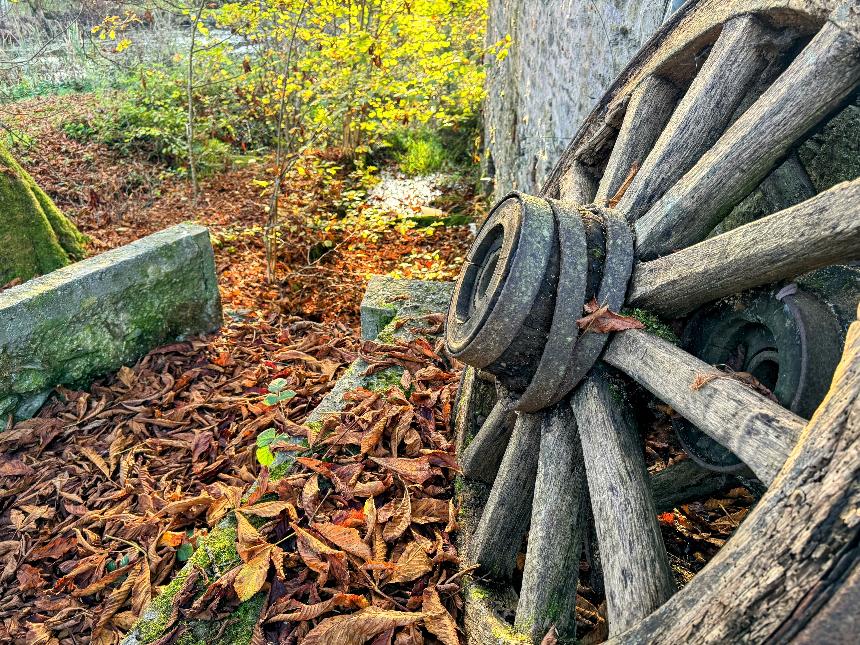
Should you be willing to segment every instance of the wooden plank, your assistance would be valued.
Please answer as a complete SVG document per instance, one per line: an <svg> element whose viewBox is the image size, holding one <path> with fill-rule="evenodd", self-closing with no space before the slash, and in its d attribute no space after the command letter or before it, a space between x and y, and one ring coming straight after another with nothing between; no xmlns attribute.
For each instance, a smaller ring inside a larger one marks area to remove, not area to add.
<svg viewBox="0 0 860 645"><path fill-rule="evenodd" d="M595 194L597 190L597 181L585 165L579 162L575 162L568 169L560 180L560 185L558 197L561 201L569 202L580 205L584 205L592 203Z"/></svg>
<svg viewBox="0 0 860 645"><path fill-rule="evenodd" d="M612 642L625 643L847 642L840 638L845 617L833 603L858 584L857 510L860 503L860 321L850 326L842 359L834 375L830 390L814 415L778 477L725 546L683 590L659 610ZM816 632L805 631L814 624Z"/></svg>
<svg viewBox="0 0 860 645"><path fill-rule="evenodd" d="M696 163L699 159L723 134L738 106L767 65L767 45L772 39L772 35L759 20L749 14L732 19L725 24L707 59L678 105L632 183L617 206L629 221L635 221Z"/></svg>
<svg viewBox="0 0 860 645"><path fill-rule="evenodd" d="M582 383L570 399L579 429L586 474L602 561L610 635L621 633L654 611L674 594L675 588L656 516L656 511L649 492L643 453L638 432L626 422L618 402L613 400L609 384L600 370L595 370Z"/></svg>
<svg viewBox="0 0 860 645"><path fill-rule="evenodd" d="M630 330L616 334L604 353L602 360L624 372L714 439L737 454L766 485L772 482L799 437L805 421L754 390L670 343L641 330Z"/></svg>
<svg viewBox="0 0 860 645"><path fill-rule="evenodd" d="M678 505L699 497L707 497L737 481L729 474L711 471L699 466L691 459L686 459L669 466L649 477L649 484L657 513L668 511Z"/></svg>
<svg viewBox="0 0 860 645"><path fill-rule="evenodd" d="M500 393L499 398L476 435L461 454L460 461L461 467L465 476L491 485L495 478L509 441L516 416L514 409L516 398L507 393Z"/></svg>
<svg viewBox="0 0 860 645"><path fill-rule="evenodd" d="M829 21L769 89L727 130L716 144L664 195L635 224L638 256L645 259L667 254L702 240L712 228L764 178L794 143L852 92L860 79L860 43L854 35Z"/></svg>
<svg viewBox="0 0 860 645"><path fill-rule="evenodd" d="M686 313L706 302L760 285L791 278L820 267L860 259L860 178L838 185L801 204L750 223L667 256L635 265L628 297L629 305L647 309L664 316L673 317Z"/></svg>
<svg viewBox="0 0 860 645"><path fill-rule="evenodd" d="M607 205L609 200L615 195L635 165L641 165L666 125L675 107L679 89L674 84L657 76L650 76L633 92L595 196L595 202L601 205Z"/></svg>
<svg viewBox="0 0 860 645"><path fill-rule="evenodd" d="M574 612L584 525L584 508L587 498L581 448L575 420L568 405L561 403L545 414L542 422L539 456L526 557L514 627L537 643L554 624L561 640L575 638Z"/></svg>
<svg viewBox="0 0 860 645"><path fill-rule="evenodd" d="M516 556L529 525L538 459L541 428L541 414L519 413L506 451L477 528L470 544L470 558L481 565L481 570L495 579L509 578L515 567Z"/></svg>

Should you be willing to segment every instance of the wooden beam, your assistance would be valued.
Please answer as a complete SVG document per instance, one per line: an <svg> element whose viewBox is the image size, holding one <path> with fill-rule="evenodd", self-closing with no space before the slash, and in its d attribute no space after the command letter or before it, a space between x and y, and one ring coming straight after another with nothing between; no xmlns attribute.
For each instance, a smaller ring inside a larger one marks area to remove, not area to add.
<svg viewBox="0 0 860 645"><path fill-rule="evenodd" d="M678 89L674 84L657 76L650 76L633 92L597 191L594 202L605 206L617 192L636 164L641 165L666 125L676 104Z"/></svg>
<svg viewBox="0 0 860 645"><path fill-rule="evenodd" d="M860 43L854 34L844 30L832 22L827 22L819 32L768 90L727 130L720 140L665 194L635 224L638 258L651 258L666 254L702 240L713 227L764 178L794 143L852 92L860 79Z"/></svg>
<svg viewBox="0 0 860 645"><path fill-rule="evenodd" d="M820 267L860 259L860 178L838 185L801 204L750 223L667 256L635 265L628 296L629 305L647 309L667 317L679 316L706 302L760 285L791 278Z"/></svg>
<svg viewBox="0 0 860 645"><path fill-rule="evenodd" d="M529 525L538 459L541 428L541 414L519 413L508 446L481 517L470 544L470 558L481 565L482 571L497 579L509 578L515 568L516 556Z"/></svg>
<svg viewBox="0 0 860 645"><path fill-rule="evenodd" d="M749 387L670 343L641 330L617 332L603 354L603 360L624 372L714 439L737 454L765 484L770 484L797 441L806 421Z"/></svg>
<svg viewBox="0 0 860 645"><path fill-rule="evenodd" d="M460 459L461 467L465 476L487 484L492 485L504 456L513 427L516 415L513 409L516 402L516 398L506 393L502 393L478 432L462 453Z"/></svg>
<svg viewBox="0 0 860 645"><path fill-rule="evenodd" d="M675 506L689 501L697 497L708 497L737 481L729 474L711 471L699 466L691 459L684 459L665 468L649 477L649 484L657 513L672 510Z"/></svg>
<svg viewBox="0 0 860 645"><path fill-rule="evenodd" d="M724 547L684 589L661 608L613 643L713 643L766 642L795 643L850 642L857 632L855 623L846 642L841 638L846 620L856 622L856 601L846 613L832 612L834 598L857 588L858 536L857 511L860 501L860 322L854 322L849 329L842 360L835 372L830 390L814 415L778 477Z"/></svg>
<svg viewBox="0 0 860 645"><path fill-rule="evenodd" d="M597 189L597 181L586 166L582 163L576 160L567 170L561 178L559 186L558 199L562 201L569 202L580 205L584 205L592 203Z"/></svg>
<svg viewBox="0 0 860 645"><path fill-rule="evenodd" d="M608 382L599 370L594 370L573 394L571 404L579 429L586 474L602 561L610 635L621 633L658 608L674 594L675 588L656 516L656 511L649 492L643 453L638 432L627 423L618 403L613 400Z"/></svg>
<svg viewBox="0 0 860 645"><path fill-rule="evenodd" d="M540 448L525 565L516 613L515 628L538 643L554 624L561 640L575 638L575 610L579 565L583 547L584 511L587 495L581 447L575 420L568 405L561 403L544 415L541 430Z"/></svg>
<svg viewBox="0 0 860 645"><path fill-rule="evenodd" d="M736 109L768 64L768 44L772 39L772 33L753 15L742 15L727 22L706 60L683 97L617 207L629 221L635 221L696 163L699 159L722 135Z"/></svg>

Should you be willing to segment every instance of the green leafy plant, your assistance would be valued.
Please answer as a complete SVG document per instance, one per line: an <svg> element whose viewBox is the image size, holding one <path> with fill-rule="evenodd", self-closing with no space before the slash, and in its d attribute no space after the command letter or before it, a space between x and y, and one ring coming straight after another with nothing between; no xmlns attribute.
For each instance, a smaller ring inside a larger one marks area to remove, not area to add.
<svg viewBox="0 0 860 645"><path fill-rule="evenodd" d="M280 434L273 428L269 428L260 433L257 437L256 442L256 460L263 466L269 467L274 463L275 459L274 454L270 449L271 444L278 440L288 440L289 436L284 434Z"/></svg>
<svg viewBox="0 0 860 645"><path fill-rule="evenodd" d="M268 406L273 406L288 400L296 396L296 392L287 388L288 382L282 378L275 378L268 386L268 394L263 398L263 403Z"/></svg>

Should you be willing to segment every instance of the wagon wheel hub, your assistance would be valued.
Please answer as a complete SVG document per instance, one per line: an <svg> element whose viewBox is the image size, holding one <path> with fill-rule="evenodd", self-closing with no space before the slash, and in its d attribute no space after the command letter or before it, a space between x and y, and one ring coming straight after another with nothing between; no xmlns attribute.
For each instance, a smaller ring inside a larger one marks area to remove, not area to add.
<svg viewBox="0 0 860 645"><path fill-rule="evenodd" d="M614 311L621 306L631 273L633 257L633 239L627 223L616 212L595 206L579 206L512 192L493 209L472 246L455 288L448 317L447 344L452 356L490 373L516 398L515 410L534 413L561 400L579 383L597 359L607 339L605 334L579 333L578 322L585 304L592 299Z"/></svg>

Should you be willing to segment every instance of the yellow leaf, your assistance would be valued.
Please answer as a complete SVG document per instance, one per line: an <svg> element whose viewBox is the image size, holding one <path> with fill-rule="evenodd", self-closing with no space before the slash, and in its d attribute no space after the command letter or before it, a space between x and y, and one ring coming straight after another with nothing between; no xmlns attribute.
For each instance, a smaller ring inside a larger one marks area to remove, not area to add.
<svg viewBox="0 0 860 645"><path fill-rule="evenodd" d="M268 547L260 552L252 559L242 566L235 579L233 585L240 601L245 602L255 595L262 587L265 583L267 578L272 548L270 544Z"/></svg>

